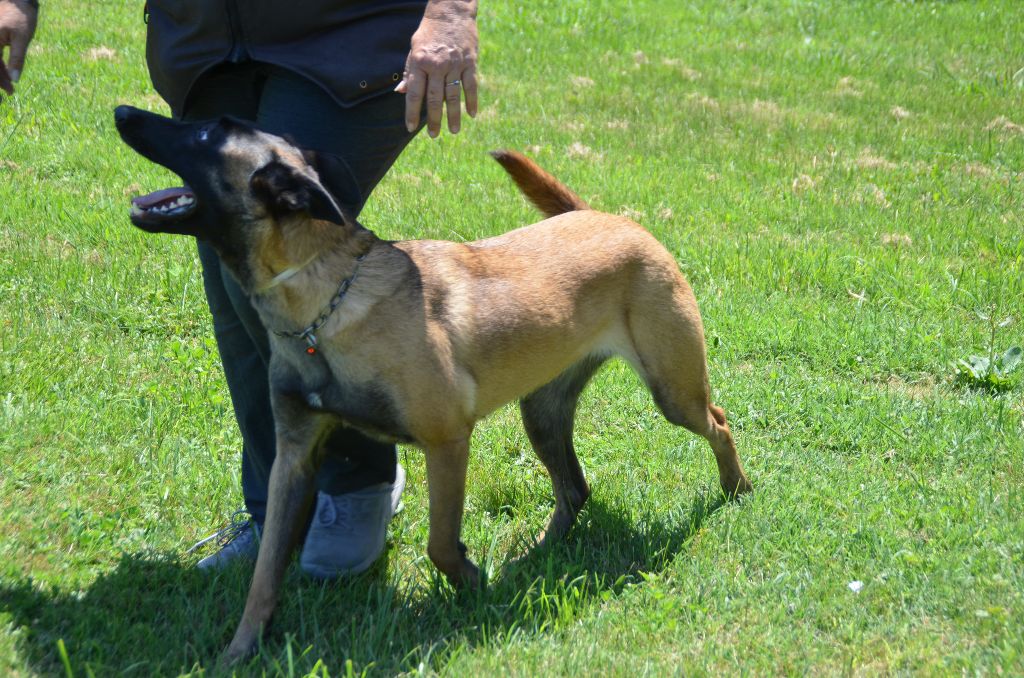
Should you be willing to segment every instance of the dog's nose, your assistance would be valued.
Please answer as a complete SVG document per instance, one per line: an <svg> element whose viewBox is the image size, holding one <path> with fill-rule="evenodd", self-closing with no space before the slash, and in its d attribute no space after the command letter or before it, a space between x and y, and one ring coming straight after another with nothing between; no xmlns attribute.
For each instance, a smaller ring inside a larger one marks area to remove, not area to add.
<svg viewBox="0 0 1024 678"><path fill-rule="evenodd" d="M120 128L126 125L131 119L133 110L131 107L122 105L115 108L114 117L116 126Z"/></svg>

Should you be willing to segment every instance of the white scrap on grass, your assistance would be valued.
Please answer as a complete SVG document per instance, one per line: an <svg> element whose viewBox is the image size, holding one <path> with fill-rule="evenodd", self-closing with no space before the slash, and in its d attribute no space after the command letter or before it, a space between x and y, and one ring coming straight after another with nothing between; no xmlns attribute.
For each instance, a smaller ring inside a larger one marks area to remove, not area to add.
<svg viewBox="0 0 1024 678"><path fill-rule="evenodd" d="M862 589L865 583L859 580L855 580L848 583L848 588L855 593L859 593Z"/></svg>

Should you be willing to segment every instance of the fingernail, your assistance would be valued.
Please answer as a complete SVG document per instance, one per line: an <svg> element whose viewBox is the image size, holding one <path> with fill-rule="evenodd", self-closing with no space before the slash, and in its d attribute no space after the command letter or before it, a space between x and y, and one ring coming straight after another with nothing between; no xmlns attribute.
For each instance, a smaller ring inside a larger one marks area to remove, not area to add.
<svg viewBox="0 0 1024 678"><path fill-rule="evenodd" d="M12 82L17 83L20 77L20 69L11 69L9 72L10 78Z"/></svg>

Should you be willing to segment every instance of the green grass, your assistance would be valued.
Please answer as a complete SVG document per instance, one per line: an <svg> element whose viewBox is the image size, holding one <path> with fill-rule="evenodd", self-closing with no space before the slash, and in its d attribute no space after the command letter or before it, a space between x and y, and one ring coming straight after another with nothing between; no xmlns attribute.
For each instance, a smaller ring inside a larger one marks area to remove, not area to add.
<svg viewBox="0 0 1024 678"><path fill-rule="evenodd" d="M613 363L596 378L579 410L577 445L595 493L568 542L511 569L504 563L551 509L550 488L511 407L480 424L474 440L463 538L492 581L484 591L456 594L440 582L425 556L427 521L422 457L403 449L411 483L382 563L354 581L322 586L290 573L274 628L244 673L585 675L973 673L1024 673L1024 377L1002 392L970 389L956 380L956 361L1024 344L1024 128L1024 17L1016 0L986 2L545 0L521 3L482 1L482 112L457 138L417 139L374 195L362 219L384 237L475 239L531 222L535 216L484 150L521 147L601 209L634 215L674 253L695 288L707 327L713 388L728 414L756 493L736 504L720 501L714 463L704 442L664 422L628 367ZM204 578L182 552L239 507L239 441L214 347L193 244L183 238L146 236L127 223L127 195L171 180L118 142L111 108L125 102L161 110L144 73L141 4L49 1L17 96L0 107L0 674L148 675L210 671L240 616L250 572L245 567Z"/></svg>

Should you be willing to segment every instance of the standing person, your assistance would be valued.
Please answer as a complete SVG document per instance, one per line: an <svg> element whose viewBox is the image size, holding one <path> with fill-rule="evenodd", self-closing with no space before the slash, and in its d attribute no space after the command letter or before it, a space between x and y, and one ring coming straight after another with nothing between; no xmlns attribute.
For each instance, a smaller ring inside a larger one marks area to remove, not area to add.
<svg viewBox="0 0 1024 678"><path fill-rule="evenodd" d="M357 215L372 191L425 121L430 137L439 135L445 110L450 133L460 131L462 94L469 116L476 114L477 0L307 0L299 4L273 0L151 0L145 4L147 27L146 58L153 84L178 119L197 120L230 115L249 120L270 133L291 136L299 146L340 157L339 170L321 178L350 214ZM266 332L248 299L208 245L199 243L199 256L216 338L242 439L242 486L247 516L196 545L217 539L220 549L197 563L202 569L219 568L237 559L254 559L266 510L269 473L276 449L267 375L269 354ZM328 453L318 476L318 493L299 563L308 574L325 578L366 570L383 552L387 524L397 508L406 477L393 446L374 441L351 429L340 429L327 441ZM13 95L37 21L39 0L0 0L0 89Z"/></svg>

